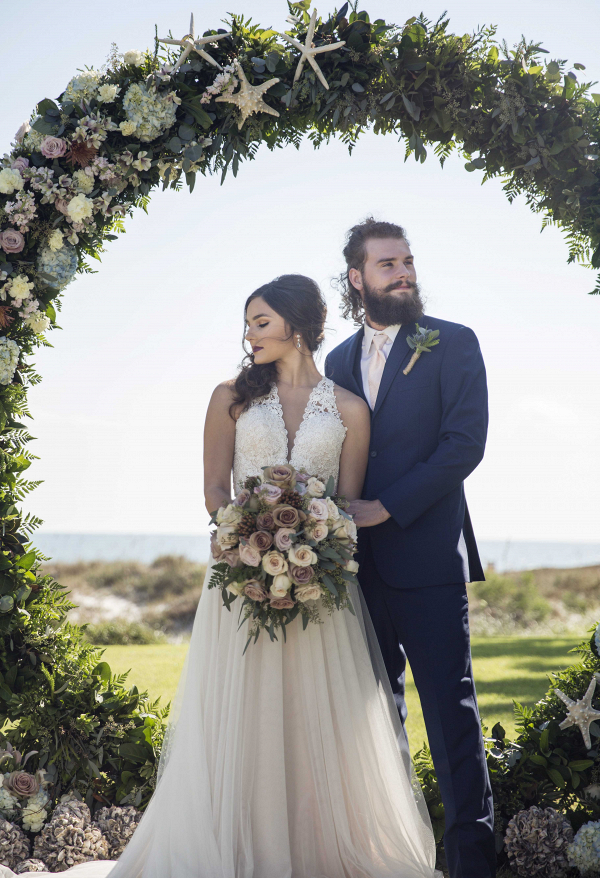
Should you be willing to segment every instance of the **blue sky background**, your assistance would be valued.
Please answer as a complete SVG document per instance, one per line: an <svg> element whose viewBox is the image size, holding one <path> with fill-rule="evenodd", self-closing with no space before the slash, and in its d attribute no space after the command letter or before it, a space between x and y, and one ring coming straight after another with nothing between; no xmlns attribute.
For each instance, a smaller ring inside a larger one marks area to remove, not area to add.
<svg viewBox="0 0 600 878"><path fill-rule="evenodd" d="M221 187L217 178L199 178L194 193L155 193L148 217L141 212L129 223L127 235L111 245L97 274L80 278L68 288L53 349L42 349L35 358L45 381L31 392L33 451L42 457L29 472L46 482L31 496L30 507L45 519L45 531L200 533L208 529L202 501L202 425L212 387L233 374L241 356L242 306L248 292L280 273L299 271L320 281L330 304L327 351L355 330L338 316L338 302L329 279L342 268L341 249L346 228L370 213L406 226L430 314L471 325L480 339L489 374L491 420L487 455L466 486L476 533L487 539L597 540L600 532L598 456L600 421L598 402L600 299L586 295L595 283L591 271L566 264L567 249L557 229L540 232L541 221L522 201L509 205L497 180L481 186L481 173L467 174L459 157L452 157L442 171L432 155L423 166L404 159L404 147L393 138L365 134L351 157L338 141L317 152L308 144L271 153L266 149ZM102 65L114 40L122 51L151 46L156 22L160 34L186 32L191 8L178 2L34 3L4 4L0 16L0 135L5 148L39 99L58 96L78 67ZM585 78L600 80L597 41L600 30L600 6L595 2L578 2L574 16L563 2L463 2L449 4L450 29L461 34L485 23L498 24L498 36L513 44L522 35L541 41L552 57L586 64ZM219 24L229 10L242 11L262 24L284 28L287 4L262 0L242 6L218 0L194 8L198 31ZM373 16L400 23L422 10L434 20L446 7L432 0L418 6L375 0L364 7Z"/></svg>

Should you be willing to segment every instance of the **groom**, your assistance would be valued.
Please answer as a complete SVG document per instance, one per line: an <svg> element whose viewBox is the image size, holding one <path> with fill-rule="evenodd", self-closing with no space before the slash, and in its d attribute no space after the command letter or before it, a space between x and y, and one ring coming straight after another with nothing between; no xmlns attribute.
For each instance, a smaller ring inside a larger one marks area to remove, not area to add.
<svg viewBox="0 0 600 878"><path fill-rule="evenodd" d="M370 455L363 496L349 506L359 530L359 579L379 641L400 716L405 722L405 665L409 661L418 690L445 812L444 846L451 878L490 878L495 875L493 809L471 663L466 582L484 579L462 484L483 458L487 427L487 390L484 364L476 336L465 326L423 315L413 257L402 227L369 219L350 230L344 253L348 271L343 277L343 314L363 326L329 355L324 368L328 378L365 399L372 411ZM417 325L439 331L439 344L421 355L408 375L404 373L413 352L406 340L417 332Z"/></svg>

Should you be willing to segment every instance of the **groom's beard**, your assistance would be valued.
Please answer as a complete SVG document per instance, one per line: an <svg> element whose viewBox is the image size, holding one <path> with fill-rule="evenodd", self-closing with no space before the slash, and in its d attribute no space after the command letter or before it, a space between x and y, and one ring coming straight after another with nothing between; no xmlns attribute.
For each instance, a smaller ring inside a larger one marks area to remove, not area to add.
<svg viewBox="0 0 600 878"><path fill-rule="evenodd" d="M369 286L363 278L363 290L362 297L366 314L370 322L382 326L390 326L398 324L410 324L415 322L423 316L424 304L420 296L420 288L417 283L407 282L410 286L411 290L400 297L390 294L398 285L393 283L382 289L376 289Z"/></svg>

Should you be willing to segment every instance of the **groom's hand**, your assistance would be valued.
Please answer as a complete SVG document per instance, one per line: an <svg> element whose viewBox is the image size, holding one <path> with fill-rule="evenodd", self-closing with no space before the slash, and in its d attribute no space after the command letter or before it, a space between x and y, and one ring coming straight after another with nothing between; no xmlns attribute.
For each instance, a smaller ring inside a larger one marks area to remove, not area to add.
<svg viewBox="0 0 600 878"><path fill-rule="evenodd" d="M347 511L352 516L357 527L366 527L378 525L390 518L390 515L379 500L368 501L366 500L355 500L350 502Z"/></svg>

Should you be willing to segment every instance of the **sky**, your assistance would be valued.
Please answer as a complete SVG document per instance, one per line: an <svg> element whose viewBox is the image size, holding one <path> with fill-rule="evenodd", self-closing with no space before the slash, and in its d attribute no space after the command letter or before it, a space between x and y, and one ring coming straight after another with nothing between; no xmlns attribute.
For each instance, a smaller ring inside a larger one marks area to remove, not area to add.
<svg viewBox="0 0 600 878"><path fill-rule="evenodd" d="M351 156L338 141L316 151L307 143L272 153L262 147L256 160L241 167L237 179L198 178L195 191L154 193L147 216L141 210L128 222L127 233L109 246L97 273L80 277L67 288L57 330L34 359L44 381L29 392L36 460L28 474L45 482L30 496L28 507L43 519L46 532L156 533L205 533L209 528L202 497L202 430L207 404L215 384L234 375L242 355L243 303L252 290L281 273L301 272L320 282L329 304L326 352L356 330L339 316L339 301L330 279L344 267L341 254L346 229L369 214L407 228L429 314L469 325L477 334L487 366L490 396L490 429L485 459L467 481L466 491L476 534L486 540L600 541L599 469L600 409L598 405L600 298L587 295L594 285L593 272L567 262L567 247L559 230L549 228L540 235L541 221L521 200L509 205L498 180L481 185L481 172L467 173L456 155L442 169L432 154L423 165L404 160L404 146L393 137L366 133ZM0 35L0 134L5 150L37 101L58 95L78 68L102 65L114 41L122 52L152 45L155 23L160 35L187 31L191 9L182 3L133 0L89 5L67 1L57 5L28 1L3 6ZM499 37L514 45L521 35L542 42L550 56L586 64L585 80L600 80L596 40L600 29L600 5L584 0L566 21L564 2L463 1L448 4L451 30L462 35L482 24L497 24ZM251 15L254 21L284 29L287 3L261 0L240 7L227 0L214 0L194 9L197 31L219 26L229 10ZM397 24L420 12L435 20L447 7L434 0L416 6L381 0L359 7Z"/></svg>

